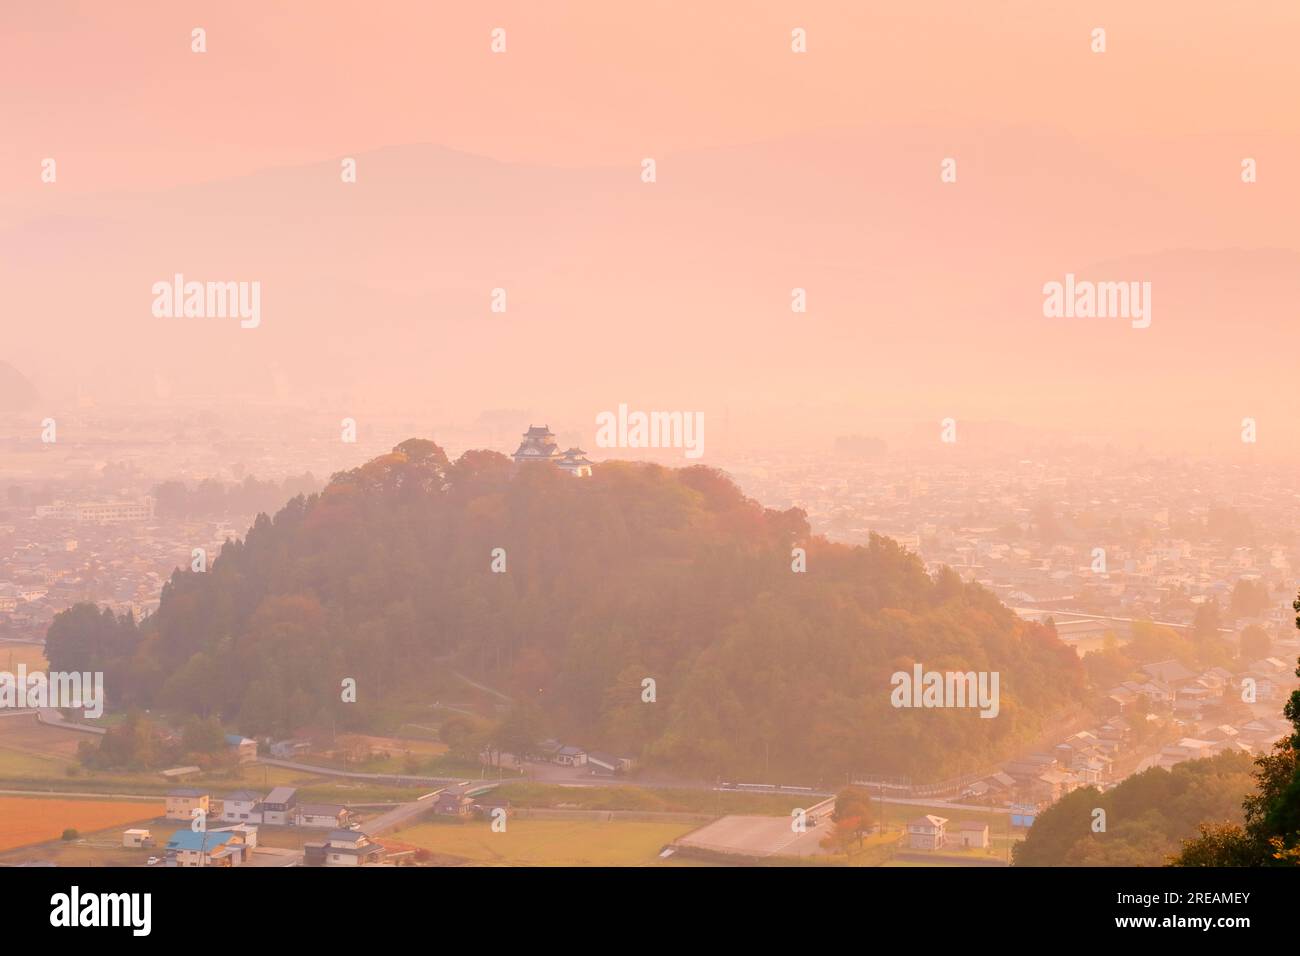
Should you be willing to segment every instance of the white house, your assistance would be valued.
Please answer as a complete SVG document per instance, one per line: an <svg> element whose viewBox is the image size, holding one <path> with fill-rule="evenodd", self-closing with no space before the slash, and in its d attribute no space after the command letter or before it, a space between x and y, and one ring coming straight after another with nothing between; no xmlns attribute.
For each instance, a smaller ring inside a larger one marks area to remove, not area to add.
<svg viewBox="0 0 1300 956"><path fill-rule="evenodd" d="M959 842L962 847L979 848L987 848L990 844L989 828L987 824L974 821L963 821L958 826Z"/></svg>
<svg viewBox="0 0 1300 956"><path fill-rule="evenodd" d="M383 859L384 847L371 841L363 832L341 830L331 832L324 842L304 844L304 863L309 866L358 866L378 863Z"/></svg>
<svg viewBox="0 0 1300 956"><path fill-rule="evenodd" d="M295 788L285 787L277 787L257 806L261 816L261 822L267 825L276 825L287 826L292 825L297 801Z"/></svg>
<svg viewBox="0 0 1300 956"><path fill-rule="evenodd" d="M927 815L908 822L908 846L915 849L923 849L932 850L941 848L945 844L947 819L932 815Z"/></svg>
<svg viewBox="0 0 1300 956"><path fill-rule="evenodd" d="M341 805L325 804L304 804L295 808L294 822L296 826L321 828L333 830L342 830L349 824L349 811Z"/></svg>
<svg viewBox="0 0 1300 956"><path fill-rule="evenodd" d="M128 829L124 831L122 843L123 847L137 848L152 847L154 843L150 829Z"/></svg>
<svg viewBox="0 0 1300 956"><path fill-rule="evenodd" d="M586 765L587 761L587 753L580 748L571 746L563 746L558 751L554 759L556 763L566 766L574 766L574 767Z"/></svg>
<svg viewBox="0 0 1300 956"><path fill-rule="evenodd" d="M256 808L262 799L261 795L252 791L240 790L225 795L222 800L222 810L220 819L225 822L240 823L261 823L262 813Z"/></svg>

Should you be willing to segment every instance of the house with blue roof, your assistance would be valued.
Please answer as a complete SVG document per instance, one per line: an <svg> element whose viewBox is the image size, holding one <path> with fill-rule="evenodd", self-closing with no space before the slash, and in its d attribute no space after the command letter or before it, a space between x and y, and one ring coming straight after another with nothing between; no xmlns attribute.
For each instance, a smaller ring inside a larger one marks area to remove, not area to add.
<svg viewBox="0 0 1300 956"><path fill-rule="evenodd" d="M191 829L182 829L172 834L165 847L165 866L202 867L208 866L227 867L242 865L248 850L243 833L233 831L210 831L196 832Z"/></svg>
<svg viewBox="0 0 1300 956"><path fill-rule="evenodd" d="M235 734L227 734L224 739L228 748L235 751L241 764L256 761L258 753L257 743L254 739Z"/></svg>

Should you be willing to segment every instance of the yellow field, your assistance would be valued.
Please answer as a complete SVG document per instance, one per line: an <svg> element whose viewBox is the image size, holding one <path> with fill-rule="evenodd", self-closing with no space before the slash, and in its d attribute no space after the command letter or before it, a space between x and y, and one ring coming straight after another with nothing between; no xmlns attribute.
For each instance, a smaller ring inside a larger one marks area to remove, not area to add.
<svg viewBox="0 0 1300 956"><path fill-rule="evenodd" d="M536 820L509 818L505 834L492 832L488 821L420 824L393 834L393 841L478 863L545 866L636 866L656 863L662 847L694 828L695 824L628 821L560 820Z"/></svg>
<svg viewBox="0 0 1300 956"><path fill-rule="evenodd" d="M74 828L83 834L107 828L160 817L164 812L164 803L15 797L0 796L0 850L58 839L66 828Z"/></svg>
<svg viewBox="0 0 1300 956"><path fill-rule="evenodd" d="M31 714L14 714L0 719L0 748L54 759L75 760L78 744L84 740L95 739L90 735L41 724Z"/></svg>
<svg viewBox="0 0 1300 956"><path fill-rule="evenodd" d="M433 756L444 755L449 749L446 744L438 741L353 734L344 734L337 737L336 750L345 751L353 748L360 749L369 749L372 753L403 756L407 754Z"/></svg>

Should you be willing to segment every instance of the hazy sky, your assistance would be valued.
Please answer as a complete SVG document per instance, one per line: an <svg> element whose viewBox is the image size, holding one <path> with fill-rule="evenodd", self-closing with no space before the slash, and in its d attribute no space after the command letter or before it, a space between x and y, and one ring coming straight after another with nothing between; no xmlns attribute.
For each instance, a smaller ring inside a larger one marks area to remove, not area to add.
<svg viewBox="0 0 1300 956"><path fill-rule="evenodd" d="M492 408L547 409L551 424L580 428L615 406L702 410L744 435L823 436L940 419L997 420L1094 436L1152 434L1193 449L1234 449L1243 416L1257 417L1261 449L1297 445L1296 304L1299 299L1300 4L1192 2L592 3L168 3L9 3L0 10L0 279L5 292L4 358L30 375L52 406L79 392L101 401L272 398L358 415L413 408L458 421ZM151 286L180 272L192 280L261 282L261 323L154 317ZM1151 323L1043 316L1043 286L1070 273L1089 280L1151 282ZM340 181L341 158L357 159L357 183ZM807 288L808 312L791 312L792 288ZM507 313L489 312L489 295L507 289ZM207 53L191 53L192 28L206 29ZM490 52L492 28L506 29L506 53ZM956 158L957 182L940 182L943 158ZM791 52L793 28L807 30L807 53ZM1242 183L1244 157L1257 160L1258 182ZM657 160L657 183L639 179L645 157ZM41 182L43 159L57 160L57 182ZM1091 52L1093 28L1106 29L1106 52Z"/></svg>

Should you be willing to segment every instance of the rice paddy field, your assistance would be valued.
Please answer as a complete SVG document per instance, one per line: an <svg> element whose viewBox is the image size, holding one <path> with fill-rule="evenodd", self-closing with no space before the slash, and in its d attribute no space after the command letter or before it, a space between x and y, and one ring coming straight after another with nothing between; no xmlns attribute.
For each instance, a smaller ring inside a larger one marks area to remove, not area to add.
<svg viewBox="0 0 1300 956"><path fill-rule="evenodd" d="M660 849L695 827L693 823L669 822L521 819L511 817L504 833L493 832L488 821L422 823L396 832L387 841L383 835L378 840L424 849L440 857L454 857L469 863L483 865L550 866L641 866L658 864Z"/></svg>
<svg viewBox="0 0 1300 956"><path fill-rule="evenodd" d="M154 802L37 797L0 796L0 851L59 839L66 828L73 828L83 834L156 818L164 814L163 802Z"/></svg>

